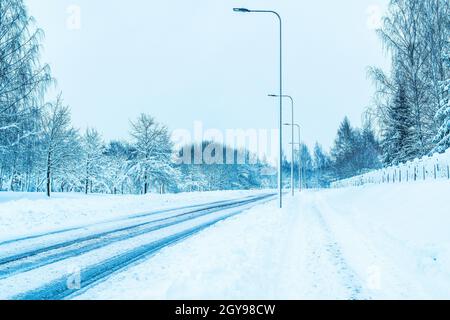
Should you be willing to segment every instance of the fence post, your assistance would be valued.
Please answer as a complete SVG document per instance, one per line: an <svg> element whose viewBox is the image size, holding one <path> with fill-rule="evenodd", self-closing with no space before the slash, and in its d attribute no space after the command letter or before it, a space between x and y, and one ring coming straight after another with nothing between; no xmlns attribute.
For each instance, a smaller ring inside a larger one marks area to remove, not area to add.
<svg viewBox="0 0 450 320"><path fill-rule="evenodd" d="M426 179L426 172L424 164L423 166L423 178L424 182Z"/></svg>

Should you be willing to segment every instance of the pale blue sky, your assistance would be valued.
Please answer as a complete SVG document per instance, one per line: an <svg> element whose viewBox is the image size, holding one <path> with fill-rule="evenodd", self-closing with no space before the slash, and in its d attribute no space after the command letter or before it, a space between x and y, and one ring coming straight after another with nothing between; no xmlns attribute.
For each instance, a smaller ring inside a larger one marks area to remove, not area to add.
<svg viewBox="0 0 450 320"><path fill-rule="evenodd" d="M150 113L173 129L191 129L195 120L203 121L205 128L276 128L277 104L265 94L277 91L277 24L272 16L257 14L238 14L231 12L234 6L277 10L284 18L284 35L285 93L296 98L297 120L302 124L304 140L311 145L317 140L328 148L334 139L337 127L344 115L348 115L354 124L360 125L362 110L371 103L373 87L366 74L368 65L387 66L387 60L377 37L367 24L369 17L368 8L374 5L384 9L388 0L327 0L291 1L171 0L158 1L152 0L26 0L29 10L45 33L43 60L49 62L67 103L71 106L74 125L82 129L88 126L96 127L107 139L128 137L129 121L142 112ZM71 4L81 7L81 29L71 31L67 24L69 14L67 10Z"/></svg>

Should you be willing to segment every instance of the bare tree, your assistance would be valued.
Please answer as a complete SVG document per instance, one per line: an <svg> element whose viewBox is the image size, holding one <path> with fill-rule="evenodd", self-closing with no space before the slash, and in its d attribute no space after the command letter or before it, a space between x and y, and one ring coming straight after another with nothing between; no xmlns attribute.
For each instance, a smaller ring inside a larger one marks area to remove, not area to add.
<svg viewBox="0 0 450 320"><path fill-rule="evenodd" d="M175 172L171 164L172 148L173 147L167 127L156 122L153 117L142 113L135 122L131 122L132 129L131 134L134 140L135 154L132 163L131 171L143 184L143 193L146 194L149 192L149 186L150 180L157 181L163 184L167 177Z"/></svg>
<svg viewBox="0 0 450 320"><path fill-rule="evenodd" d="M0 0L0 168L2 175L0 179L0 190L5 180L9 180L7 184L8 189L32 190L32 180L35 173L35 159L37 155L38 137L40 130L40 109L43 104L43 96L48 84L52 81L48 64L41 65L39 59L40 43L43 36L42 30L35 28L33 18L28 15L23 0Z"/></svg>
<svg viewBox="0 0 450 320"><path fill-rule="evenodd" d="M92 193L94 185L97 186L103 184L102 179L102 172L105 165L104 156L104 143L99 133L94 129L88 128L85 133L82 140L83 152L84 157L83 161L84 165L84 186L85 194Z"/></svg>
<svg viewBox="0 0 450 320"><path fill-rule="evenodd" d="M60 93L55 103L48 105L49 110L45 114L43 118L43 130L42 145L44 149L46 174L46 188L47 196L51 197L52 187L52 181L55 175L62 175L70 172L73 167L78 162L76 161L80 154L80 147L78 134L76 130L71 127L71 120L70 111L68 106L63 106L62 98Z"/></svg>
<svg viewBox="0 0 450 320"><path fill-rule="evenodd" d="M49 66L40 64L39 59L40 42L43 36L43 31L34 27L34 19L27 14L23 0L1 0L0 5L0 126L0 131L2 131L3 145L17 143L23 136L22 120L30 116L30 108L41 104L43 95L48 85L51 81Z"/></svg>

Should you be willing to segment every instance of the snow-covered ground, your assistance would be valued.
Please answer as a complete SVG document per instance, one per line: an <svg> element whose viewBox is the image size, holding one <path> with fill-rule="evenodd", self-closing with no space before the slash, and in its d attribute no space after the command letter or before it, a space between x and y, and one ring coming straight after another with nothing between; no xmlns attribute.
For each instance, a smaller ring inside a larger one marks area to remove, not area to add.
<svg viewBox="0 0 450 320"><path fill-rule="evenodd" d="M74 299L347 299L450 299L450 293L450 181L441 180L387 185L374 185L326 190L305 191L293 198L285 195L285 209L279 210L275 201L257 205L239 214L215 224L189 238L166 247L152 255L110 275L94 285L84 289ZM130 224L150 221L175 214L171 213L115 220L136 213L246 197L261 191L137 196L98 196L60 195L50 200L37 195L0 194L0 238L9 239L29 234L81 225L96 224L82 229L44 237L49 243L102 230L113 229ZM35 269L5 276L4 267L0 262L0 299L17 296L23 288L39 288L71 272L69 267L79 266L82 273L105 259L113 259L138 247L166 236L227 215L236 209L231 208L220 213L202 216L134 236L116 232L92 244L104 245L83 251L91 242L81 242L73 247L65 247L39 255L24 263L43 260L72 248L80 253L47 264ZM4 248L12 249L34 244L32 240L0 244ZM113 220L105 225L95 223ZM0 252L0 256L8 256L8 252Z"/></svg>
<svg viewBox="0 0 450 320"><path fill-rule="evenodd" d="M358 186L369 184L379 184L383 183L387 184L396 183L408 183L412 181L446 180L450 180L450 148L445 153L436 153L429 156L425 156L407 162L373 171L346 179L337 181L332 183L331 186L335 188L343 187Z"/></svg>
<svg viewBox="0 0 450 320"><path fill-rule="evenodd" d="M50 200L42 193L26 193L0 192L0 242L26 235L37 234L50 231L81 226L123 217L133 214L145 213L155 210L180 207L211 202L241 198L253 194L261 193L266 191L229 191L225 192L201 192L174 194L150 194L141 196L131 195L91 195L63 193L63 194L54 193Z"/></svg>
<svg viewBox="0 0 450 320"><path fill-rule="evenodd" d="M118 273L76 298L81 299L179 299L213 298L240 299L379 299L413 299L450 298L450 203L449 199L450 185L448 181L389 185L379 185L318 191L307 191L293 199L288 197L285 210L277 210L275 202L254 208L245 213L222 222L180 243L164 249L152 258Z"/></svg>

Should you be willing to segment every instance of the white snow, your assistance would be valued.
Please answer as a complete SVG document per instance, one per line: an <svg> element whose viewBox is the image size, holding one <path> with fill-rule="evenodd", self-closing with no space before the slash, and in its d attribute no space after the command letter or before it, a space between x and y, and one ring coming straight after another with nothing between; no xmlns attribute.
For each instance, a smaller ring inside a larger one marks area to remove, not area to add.
<svg viewBox="0 0 450 320"><path fill-rule="evenodd" d="M114 257L121 253L130 251L140 246L148 244L164 238L190 229L197 226L228 216L236 211L233 207L216 213L198 217L167 227L127 239L115 242L100 248L72 257L43 266L43 267L16 274L0 280L0 300L5 299L10 299L21 294L21 293L39 288L44 284L49 283L70 274L71 270L79 269L83 270L101 261L105 261ZM27 263L32 263L34 257L30 257ZM71 249L76 249L78 244L74 244ZM14 247L17 246L13 243L7 245ZM1 251L0 259L4 253ZM13 263L9 267L14 267Z"/></svg>
<svg viewBox="0 0 450 320"><path fill-rule="evenodd" d="M387 184L394 183L408 183L414 181L445 180L450 180L450 148L444 153L436 153L430 156L425 156L421 158L417 158L411 161L394 166L372 171L361 175L334 182L330 185L334 188L354 186L358 186L368 184L379 184L383 183Z"/></svg>
<svg viewBox="0 0 450 320"><path fill-rule="evenodd" d="M396 184L378 184L327 190L305 190L294 198L285 195L285 209L279 210L275 201L260 205L219 223L181 242L165 248L155 255L110 276L92 287L86 288L74 299L450 299L450 200L450 183L447 179ZM100 230L131 222L113 220L135 213L245 197L261 191L242 192L237 191L170 195L126 196L100 196L58 195L50 200L41 195L0 193L0 239L9 239L24 235L80 225L97 224L71 232L46 237L47 241L56 241L61 237ZM33 288L37 288L70 272L74 266L83 269L110 257L214 218L206 216L191 221L114 243L98 249L0 280L0 297L7 298ZM1 248L15 248L15 243L3 244ZM31 239L16 245L34 245Z"/></svg>
<svg viewBox="0 0 450 320"><path fill-rule="evenodd" d="M132 214L147 213L151 211L169 208L173 208L239 198L267 191L229 191L225 192L203 192L172 194L125 195L87 195L66 193L62 194L54 193L51 199L40 193L26 193L0 192L0 242L24 236L68 228L87 225L127 216Z"/></svg>
<svg viewBox="0 0 450 320"><path fill-rule="evenodd" d="M114 275L76 298L81 299L309 299L317 298L322 299L450 299L450 202L448 198L450 187L448 180L392 185L377 185L317 191L306 191L294 198L286 197L286 207L282 210L276 209L276 202L256 207L240 215L219 223L211 228L180 243L164 249L154 257Z"/></svg>

